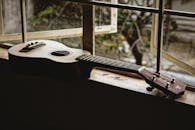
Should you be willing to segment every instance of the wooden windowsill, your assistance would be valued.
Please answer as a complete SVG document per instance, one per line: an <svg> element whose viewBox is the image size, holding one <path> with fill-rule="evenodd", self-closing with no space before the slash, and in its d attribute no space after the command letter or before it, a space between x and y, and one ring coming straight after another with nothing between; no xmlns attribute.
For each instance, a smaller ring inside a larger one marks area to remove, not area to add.
<svg viewBox="0 0 195 130"><path fill-rule="evenodd" d="M9 60L8 59L8 53L7 49L0 48L0 58L5 59Z"/></svg>
<svg viewBox="0 0 195 130"><path fill-rule="evenodd" d="M91 80L92 80L103 83L114 86L114 87L118 87L134 91L145 94L147 94L155 96L164 96L163 94L156 89L155 89L151 92L150 92L145 89L149 86L144 80L131 77L129 77L117 74L110 72L97 69L93 69L91 73L90 81ZM195 92L194 92L187 90L186 90L184 94L180 97L176 99L175 100L175 101L186 104L195 106Z"/></svg>

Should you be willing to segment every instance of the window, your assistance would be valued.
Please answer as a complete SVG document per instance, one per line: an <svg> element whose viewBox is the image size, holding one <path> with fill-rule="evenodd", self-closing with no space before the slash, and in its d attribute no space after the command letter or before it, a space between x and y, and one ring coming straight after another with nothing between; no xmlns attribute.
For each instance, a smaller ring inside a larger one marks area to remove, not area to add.
<svg viewBox="0 0 195 130"><path fill-rule="evenodd" d="M185 1L181 0L179 1L173 0L175 1L170 1L166 0L164 4L164 15L163 32L163 37L162 44L163 42L162 52L162 56L163 58L161 64L165 67L161 69L163 69L180 72L181 73L187 73L193 75L195 75L195 67L194 69L195 63L195 58L193 52L194 54L195 49L193 46L193 35L187 35L189 34L193 34L193 30L193 26L190 25L195 18L194 9L193 11L192 5L195 5L194 1L189 0ZM151 50L154 51L155 45L153 41L152 43ZM155 19L154 17L153 24L154 25L156 24ZM158 2L154 5L154 6L158 6ZM184 24L187 22L189 24ZM189 30L190 27L192 30ZM185 12L188 11L190 12ZM154 31L155 33L155 28Z"/></svg>
<svg viewBox="0 0 195 130"><path fill-rule="evenodd" d="M108 2L109 6L119 6L123 8L118 8L117 28L117 32L109 34L97 35L96 36L96 54L99 55L105 56L134 63L141 64L143 57L144 59L144 65L150 66L152 65L148 62L146 63L148 56L145 56L148 54L151 40L151 29L152 19L151 21L152 13L150 12L146 12L142 10L148 10L146 9L151 8L153 2L152 0L146 1L134 1L136 0L129 1L119 0L117 5L113 3ZM127 8L135 8L139 10L124 9ZM141 9L137 7L140 5ZM146 55L143 55L144 52ZM101 4L103 3L97 2Z"/></svg>
<svg viewBox="0 0 195 130"><path fill-rule="evenodd" d="M96 52L97 55L102 55L102 51L104 51L104 56L120 59L121 60L127 60L134 63L146 65L150 67L156 67L158 72L160 66L165 63L170 65L167 67L162 67L162 69L177 71L181 71L195 76L195 59L194 55L195 51L194 46L194 39L190 39L182 38L183 34L179 34L178 30L185 30L190 28L190 31L193 32L193 21L195 17L194 9L190 7L195 3L191 0L175 0L171 1L167 0L166 1L160 0L89 0L63 0L65 1L57 0L53 0L53 2L63 2L64 7L60 8L57 6L50 6L51 1L47 2L48 5L43 8L38 8L41 4L37 5L36 18L32 13L32 7L30 6L33 1L36 5L36 0L27 0L24 12L26 11L27 27L27 36L28 40L35 39L54 39L60 41L69 41L71 44L73 40L78 38L76 45L69 44L72 46L80 48L79 44L81 44L82 30L83 21L91 23L85 27L92 31L89 39L83 46ZM9 2L12 0L0 0L0 43L7 42L17 42L21 40L21 30L19 31L6 32L5 29L6 17L5 2ZM71 19L75 20L75 25L65 27L67 20L66 20L69 8L71 8L73 13L75 11L76 16ZM48 12L52 13L55 17L52 22L48 22L50 16L49 16ZM77 11L82 9L83 5L88 5L85 7L89 8L88 12L84 11L84 12ZM89 13L96 16L86 19L82 17ZM55 26L56 22L61 20L60 17L64 17L59 26ZM20 19L20 9L18 8L15 10L17 11L18 19ZM20 21L16 20L17 27L20 28ZM127 41L131 39L131 44L129 47ZM183 41L182 43L173 43L178 40ZM20 4L20 0L17 0L15 4ZM83 40L87 36L83 32ZM187 55L183 53L187 51L191 53ZM163 62L159 62L162 54ZM174 47L181 46L177 51ZM145 60L138 61L140 57ZM182 51L183 56L178 54ZM96 25L94 31L93 28L94 24ZM175 29L179 24L180 28ZM95 30L95 40L93 33ZM96 44L92 44L94 39ZM98 49L94 50L94 45ZM175 64L178 68L175 70ZM44 24L40 24L41 20ZM182 37L174 37L180 35ZM113 54L117 54L115 58ZM127 31L125 27L129 28ZM192 38L193 35L189 34ZM43 2L48 0L42 0ZM91 19L93 22L89 22ZM187 23L188 27L185 27ZM181 38L179 39L173 39L175 38ZM137 49L134 49L136 45ZM129 51L130 48L133 51ZM142 54L139 54L139 50ZM135 59L134 61L130 59ZM135 53L137 54L130 54Z"/></svg>
<svg viewBox="0 0 195 130"><path fill-rule="evenodd" d="M174 5L177 3L181 3L182 5L187 7L191 6L191 8L186 8L186 10L181 8L181 5L176 8L175 5L173 8L167 7L167 4L171 2L169 1L163 1L159 0L149 1L148 2L148 3L152 3L153 8L149 5L144 5L147 1L148 0L142 1L141 0L138 2L143 2L143 4L138 3L140 4L134 3L132 6L132 3L128 3L128 2L132 2L134 0L129 1L127 0L125 5L125 0L120 0L117 2L124 2L121 4L122 3L115 4L107 2L105 2L93 1L91 4L99 6L106 6L111 7L118 8L118 20L117 24L119 25L120 19L120 12L119 12L122 8L123 10L127 9L137 12L137 11L144 12L148 12L153 14L151 24L149 23L146 27L145 31L141 32L139 32L141 35L141 39L139 36L138 39L140 43L144 41L145 46L150 46L150 52L152 52L152 59L157 58L157 62L153 63L157 66L157 71L160 67L163 69L165 69L169 71L178 71L183 73L187 73L193 75L195 75L194 60L194 44L192 39L193 37L191 34L191 40L188 41L188 46L187 44L183 44L177 43L176 44L172 43L167 43L170 45L170 49L168 46L168 50L166 50L167 46L166 42L168 41L175 40L171 38L167 39L166 40L167 34L168 36L167 31L169 32L172 30L167 30L166 26L167 22L167 16L171 16L171 18L176 18L181 20L176 21L184 24L185 20L181 19L181 17L182 17L189 20L187 22L191 21L191 24L195 16L192 6L194 2L189 0L190 1L172 1ZM103 54L105 56L116 58L117 57L112 57L115 52L109 51L113 48L116 48L120 45L114 44L113 46L113 41L117 43L121 43L121 41L118 42L116 38L118 34L114 33L116 34L104 35L103 37L108 39L108 42L102 41L101 40L101 36L96 36L96 46L100 46L98 44L98 42L102 43L106 46L109 46L106 48L110 48L111 49L107 52L111 53L107 55ZM96 54L100 51L99 55L102 55L102 50L96 50ZM149 62L143 64L147 64L152 62L153 61L149 59L151 58L147 58ZM164 62L160 62L160 61L160 56L161 54L163 59L161 59ZM177 49L178 47L179 46L182 51L183 51L181 55L181 51ZM158 43L159 43L163 44L158 48ZM150 35L151 32L151 37L149 38L145 36ZM120 55L120 51L119 54L117 58L121 58ZM171 36L175 33L171 32ZM148 45L146 41L150 41ZM187 9L187 11L191 10L191 12L186 12ZM160 35L158 35L162 32L160 31L164 32ZM190 52L190 55L189 53L185 54L186 52ZM176 9L180 7L180 10ZM109 40L113 38L113 40L109 41ZM189 25L192 27L194 25ZM191 32L193 30L191 27ZM174 27L174 21L172 24L173 24ZM129 60L129 57L126 59ZM162 29L161 31L161 27L162 25ZM162 45L162 49L161 51L161 47ZM187 28L182 27L185 29ZM148 52L148 51L147 49L146 52ZM186 39L181 39L184 40Z"/></svg>
<svg viewBox="0 0 195 130"><path fill-rule="evenodd" d="M73 39L77 39L73 41L78 41L73 45L69 46L79 47L82 42L81 38L82 36L82 21L83 17L82 6L80 3L68 1L54 0L49 1L45 0L39 1L40 0L15 0L14 2L11 0L0 0L0 28L0 43L8 42L17 43L21 43L22 30L21 29L21 14L20 1L26 6L23 11L25 20L24 25L26 26L27 36L28 40L37 39L54 39L62 42L65 38L67 44L71 43ZM109 17L110 23L103 25L99 25L94 29L98 34L105 33L109 33L116 32L116 9L109 9ZM111 0L114 4L117 0ZM102 22L97 19L96 23ZM98 14L97 17L101 17Z"/></svg>

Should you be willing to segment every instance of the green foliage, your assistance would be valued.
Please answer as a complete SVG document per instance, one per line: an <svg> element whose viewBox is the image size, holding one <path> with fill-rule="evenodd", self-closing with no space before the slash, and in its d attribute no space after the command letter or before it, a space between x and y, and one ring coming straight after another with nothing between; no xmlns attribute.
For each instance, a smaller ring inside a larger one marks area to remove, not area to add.
<svg viewBox="0 0 195 130"><path fill-rule="evenodd" d="M96 36L96 44L102 44L104 40L105 41L113 41L113 44L118 42L119 40L119 34L115 33L113 34L105 34L107 35L103 34L105 35L100 35Z"/></svg>
<svg viewBox="0 0 195 130"><path fill-rule="evenodd" d="M68 28L77 27L81 27L82 12L82 8L81 7L78 3L74 3L67 1L62 1L58 0L57 2L53 0L53 4L51 1L44 3L42 1L42 3L38 9L37 7L38 5L34 7L34 16L28 19L28 26L29 31L33 31L48 30ZM38 2L37 4L39 4Z"/></svg>
<svg viewBox="0 0 195 130"><path fill-rule="evenodd" d="M35 16L30 18L29 21L30 21L29 23L31 27L32 30L37 29L35 28L39 27L44 24L48 25L51 19L55 17L59 16L59 13L58 13L60 9L60 7L56 5L52 5L54 6L49 6L45 8L45 9L41 11Z"/></svg>
<svg viewBox="0 0 195 130"><path fill-rule="evenodd" d="M109 34L97 35L96 38L96 46L100 47L99 48L103 47L104 48L106 52L115 51L119 50L118 49L118 47L121 41L120 40L120 35L117 33L113 33L115 34Z"/></svg>

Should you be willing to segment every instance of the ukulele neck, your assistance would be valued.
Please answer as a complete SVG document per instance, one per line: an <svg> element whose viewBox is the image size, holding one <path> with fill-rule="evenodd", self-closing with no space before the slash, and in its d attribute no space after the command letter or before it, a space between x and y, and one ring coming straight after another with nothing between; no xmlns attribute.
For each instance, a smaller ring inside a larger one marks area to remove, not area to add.
<svg viewBox="0 0 195 130"><path fill-rule="evenodd" d="M83 55L77 58L77 60L79 60L81 62L88 63L86 64L91 64L93 66L103 67L117 70L122 71L126 71L134 73L138 73L138 72L141 67L141 66L133 64L132 64L125 62L116 60L103 57L97 56L87 55Z"/></svg>

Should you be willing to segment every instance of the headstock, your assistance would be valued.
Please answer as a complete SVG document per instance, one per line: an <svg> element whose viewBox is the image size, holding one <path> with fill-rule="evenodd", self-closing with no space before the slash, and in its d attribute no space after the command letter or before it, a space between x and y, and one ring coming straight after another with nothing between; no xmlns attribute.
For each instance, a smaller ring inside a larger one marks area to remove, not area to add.
<svg viewBox="0 0 195 130"><path fill-rule="evenodd" d="M145 69L146 68L140 68L139 71L140 75L145 79L145 81L153 87L158 89L164 92L165 94L174 98L179 96L183 94L184 94L185 89L187 85L181 82L180 82L173 78L168 77L159 73L154 73Z"/></svg>

